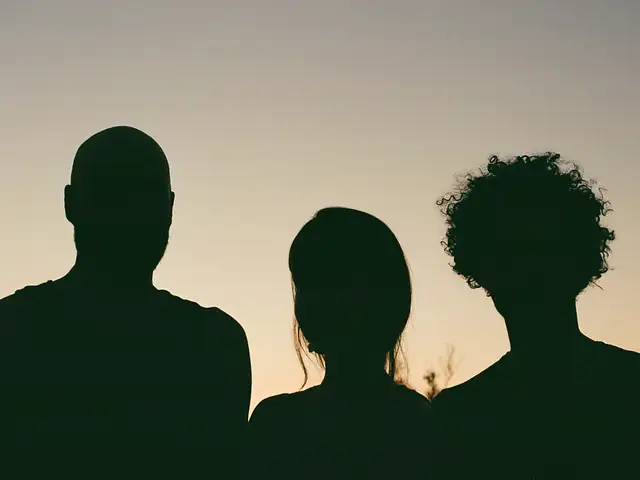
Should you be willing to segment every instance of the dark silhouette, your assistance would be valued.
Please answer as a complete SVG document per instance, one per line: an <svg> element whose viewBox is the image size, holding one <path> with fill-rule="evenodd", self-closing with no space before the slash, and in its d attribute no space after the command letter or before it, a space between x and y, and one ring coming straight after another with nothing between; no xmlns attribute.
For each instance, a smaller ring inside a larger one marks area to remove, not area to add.
<svg viewBox="0 0 640 480"><path fill-rule="evenodd" d="M70 184L65 189L65 215L74 228L77 258L70 272L58 280L27 287L0 301L0 344L1 420L0 438L6 458L28 460L19 467L23 475L6 478L24 478L30 468L43 468L49 478L57 473L95 479L99 476L149 478L164 474L179 478L210 477L242 439L247 428L251 378L248 346L243 328L231 317L218 308L206 308L153 287L153 274L167 247L174 201L168 163L160 146L149 135L130 127L114 127L95 134L79 147L74 161Z"/></svg>
<svg viewBox="0 0 640 480"><path fill-rule="evenodd" d="M578 327L576 296L610 269L607 260L614 232L601 224L601 217L609 213L609 205L593 182L585 179L577 166L563 162L557 153L501 159L492 156L485 171L463 177L458 190L438 201L448 225L444 247L454 261L453 268L473 288L483 288L505 321L511 348L500 360L466 383L445 390L433 400L435 414L448 433L449 448L445 452L455 452L455 464L447 470L452 478L530 478L630 478L638 475L635 453L639 430L640 354L587 338ZM603 392L603 378L610 386Z"/></svg>
<svg viewBox="0 0 640 480"><path fill-rule="evenodd" d="M326 371L322 384L296 393L279 395L266 399L257 406L250 421L262 476L273 478L300 477L350 479L393 478L411 474L413 466L421 473L422 467L415 459L417 455L425 459L430 453L424 446L424 430L431 427L431 411L428 401L418 393L396 382L401 336L409 318L411 307L411 283L409 270L401 247L391 230L377 218L359 211L343 208L328 208L320 211L302 228L291 246L289 261L294 291L296 321L294 331L297 352L306 377L302 351L314 354Z"/></svg>
<svg viewBox="0 0 640 480"><path fill-rule="evenodd" d="M423 376L423 379L427 385L424 394L427 399L431 401L443 390L447 388L456 371L456 367L454 363L455 348L448 344L447 349L446 358L440 360L441 372L439 373L433 368L428 368Z"/></svg>

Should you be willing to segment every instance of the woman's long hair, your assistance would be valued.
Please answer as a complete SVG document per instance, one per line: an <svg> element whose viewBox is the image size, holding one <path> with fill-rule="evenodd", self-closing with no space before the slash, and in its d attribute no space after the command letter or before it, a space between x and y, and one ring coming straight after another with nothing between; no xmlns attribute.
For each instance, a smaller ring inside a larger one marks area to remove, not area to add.
<svg viewBox="0 0 640 480"><path fill-rule="evenodd" d="M404 253L396 237L386 224L374 216L361 211L339 207L321 209L301 230L294 240L290 249L289 260L295 309L294 324L294 343L296 352L304 374L303 388L309 379L304 357L311 358L311 353L324 369L326 352L332 352L338 347L384 355L386 372L395 380L400 380L402 349L401 338L411 312L412 291L410 273Z"/></svg>

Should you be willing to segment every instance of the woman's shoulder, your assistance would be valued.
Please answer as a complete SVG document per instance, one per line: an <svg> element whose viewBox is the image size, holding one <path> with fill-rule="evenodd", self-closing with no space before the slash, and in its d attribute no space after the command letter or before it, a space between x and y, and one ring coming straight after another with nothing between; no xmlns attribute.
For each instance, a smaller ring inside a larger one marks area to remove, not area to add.
<svg viewBox="0 0 640 480"><path fill-rule="evenodd" d="M300 412L314 389L312 388L300 392L290 393L284 393L266 398L259 403L255 408L251 416L249 423L255 427L263 427L271 425L281 428L283 423L290 419L294 423Z"/></svg>
<svg viewBox="0 0 640 480"><path fill-rule="evenodd" d="M423 435L434 426L434 414L429 400L423 395L408 386L402 385L398 385L396 391L395 401L392 408L393 412L392 417L394 420L406 434L415 433L419 435Z"/></svg>
<svg viewBox="0 0 640 480"><path fill-rule="evenodd" d="M431 405L429 401L426 397L410 387L400 383L396 383L396 398L401 402L416 406L416 407L431 412Z"/></svg>
<svg viewBox="0 0 640 480"><path fill-rule="evenodd" d="M267 417L271 416L278 411L285 410L287 406L291 403L291 398L293 394L287 393L283 393L269 397L268 397L259 402L255 408L251 416L250 422L253 423L260 421Z"/></svg>

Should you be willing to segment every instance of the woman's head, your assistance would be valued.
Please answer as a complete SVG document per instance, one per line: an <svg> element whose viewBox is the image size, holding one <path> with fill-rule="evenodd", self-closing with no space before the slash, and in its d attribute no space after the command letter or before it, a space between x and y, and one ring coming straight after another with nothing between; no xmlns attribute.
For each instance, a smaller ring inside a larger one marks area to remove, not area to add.
<svg viewBox="0 0 640 480"><path fill-rule="evenodd" d="M321 210L303 227L294 240L290 250L289 263L293 283L295 304L295 334L296 349L306 376L306 370L301 352L306 348L317 356L322 364L326 358L340 357L344 360L370 358L386 363L390 375L395 376L401 336L410 315L412 290L409 269L402 249L395 235L382 221L371 215L357 210L335 207Z"/></svg>

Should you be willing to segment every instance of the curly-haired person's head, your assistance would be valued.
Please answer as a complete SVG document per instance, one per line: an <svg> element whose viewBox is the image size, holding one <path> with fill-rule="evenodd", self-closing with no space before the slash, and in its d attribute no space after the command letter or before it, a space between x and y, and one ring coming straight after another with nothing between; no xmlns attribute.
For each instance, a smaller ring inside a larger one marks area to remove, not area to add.
<svg viewBox="0 0 640 480"><path fill-rule="evenodd" d="M443 245L448 255L453 257L453 270L463 277L471 288L483 288L491 297L518 298L545 295L571 296L576 297L587 287L601 277L609 268L607 261L614 232L602 225L601 220L611 209L594 182L584 178L578 166L564 162L558 153L550 153L501 159L492 155L487 166L478 174L468 174L458 183L457 190L437 201L448 226Z"/></svg>

